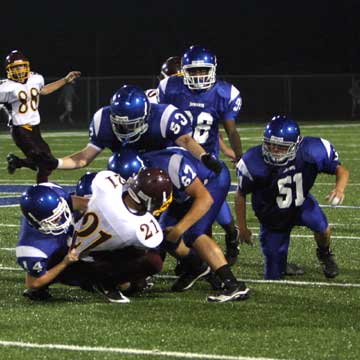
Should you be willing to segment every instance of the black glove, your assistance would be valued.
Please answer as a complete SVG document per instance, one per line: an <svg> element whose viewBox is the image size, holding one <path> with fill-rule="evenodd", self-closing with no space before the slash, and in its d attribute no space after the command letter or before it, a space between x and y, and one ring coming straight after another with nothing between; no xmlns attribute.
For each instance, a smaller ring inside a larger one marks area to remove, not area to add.
<svg viewBox="0 0 360 360"><path fill-rule="evenodd" d="M211 153L205 153L201 155L201 161L207 168L211 170L217 175L219 175L222 169L222 163L218 160L217 160L215 156L210 154Z"/></svg>

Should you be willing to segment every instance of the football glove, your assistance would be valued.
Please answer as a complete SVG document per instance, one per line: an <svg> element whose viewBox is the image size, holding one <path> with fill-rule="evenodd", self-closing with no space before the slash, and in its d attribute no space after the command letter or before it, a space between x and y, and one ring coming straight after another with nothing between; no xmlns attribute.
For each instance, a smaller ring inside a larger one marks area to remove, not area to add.
<svg viewBox="0 0 360 360"><path fill-rule="evenodd" d="M205 153L201 155L201 161L206 167L212 171L217 175L219 175L222 169L222 165L220 161L216 159L217 158L213 155L209 153Z"/></svg>

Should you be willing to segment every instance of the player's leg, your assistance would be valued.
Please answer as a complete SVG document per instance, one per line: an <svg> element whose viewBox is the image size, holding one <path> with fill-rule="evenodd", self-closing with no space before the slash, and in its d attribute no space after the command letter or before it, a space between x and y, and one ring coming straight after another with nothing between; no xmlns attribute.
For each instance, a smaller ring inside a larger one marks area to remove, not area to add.
<svg viewBox="0 0 360 360"><path fill-rule="evenodd" d="M33 151L28 156L36 163L38 168L37 177L37 183L46 182L48 181L48 178L52 172L52 171L57 164L57 160L55 158L52 154L51 150L47 142L43 138L41 134L39 126L33 126L33 138L35 143L36 141L36 146L34 146Z"/></svg>
<svg viewBox="0 0 360 360"><path fill-rule="evenodd" d="M7 168L9 173L13 174L17 169L22 167L29 168L36 171L37 167L33 159L29 158L29 155L32 151L34 144L32 129L32 127L20 126L11 126L11 135L14 141L17 146L24 154L27 158L20 158L15 155L11 153L8 154L6 159L8 164Z"/></svg>
<svg viewBox="0 0 360 360"><path fill-rule="evenodd" d="M228 201L224 201L218 215L216 219L217 223L224 229L225 233L225 239L226 251L225 255L227 260L230 265L234 265L236 263L239 252L239 231L236 225L235 225L233 217L229 206L227 202Z"/></svg>
<svg viewBox="0 0 360 360"><path fill-rule="evenodd" d="M230 266L227 261L222 250L216 242L206 234L203 234L196 238L193 245L202 260L203 260L210 266L212 270L221 281L223 284L223 290L217 295L208 297L208 301L217 302L221 302L237 300L245 300L248 296L249 291L244 282L238 281L232 272Z"/></svg>
<svg viewBox="0 0 360 360"><path fill-rule="evenodd" d="M333 278L337 276L339 272L338 266L337 266L334 255L330 247L331 243L331 231L326 217L315 198L310 193L301 207L300 219L299 224L310 228L314 233L314 238L317 245L316 253L325 276L329 278Z"/></svg>
<svg viewBox="0 0 360 360"><path fill-rule="evenodd" d="M287 262L288 250L290 239L290 230L286 232L278 232L272 231L268 229L261 225L259 237L260 243L264 257L264 278L268 280L274 280L281 279L286 272Z"/></svg>

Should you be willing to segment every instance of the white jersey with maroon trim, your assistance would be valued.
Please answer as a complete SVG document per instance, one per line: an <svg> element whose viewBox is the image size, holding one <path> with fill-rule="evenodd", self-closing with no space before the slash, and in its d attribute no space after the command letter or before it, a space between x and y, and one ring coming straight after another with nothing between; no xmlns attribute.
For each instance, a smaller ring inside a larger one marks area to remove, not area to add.
<svg viewBox="0 0 360 360"><path fill-rule="evenodd" d="M145 94L147 97L150 103L154 103L158 104L159 102L159 100L158 89L147 89L146 91L145 89Z"/></svg>
<svg viewBox="0 0 360 360"><path fill-rule="evenodd" d="M12 124L16 126L21 125L38 125L40 122L40 117L38 109L40 92L44 85L44 79L42 75L31 72L28 79L24 84L7 79L0 81L0 103L9 104L8 108L12 119Z"/></svg>
<svg viewBox="0 0 360 360"><path fill-rule="evenodd" d="M140 215L128 208L123 201L123 193L126 189L125 182L119 175L111 171L102 171L97 174L92 183L92 196L89 202L87 210L81 221L76 224L75 248L77 249L77 253L84 256L91 255L91 251L110 251L124 248L129 246L133 246L141 248L155 248L163 241L163 234L160 225L153 215L148 212L143 215Z"/></svg>

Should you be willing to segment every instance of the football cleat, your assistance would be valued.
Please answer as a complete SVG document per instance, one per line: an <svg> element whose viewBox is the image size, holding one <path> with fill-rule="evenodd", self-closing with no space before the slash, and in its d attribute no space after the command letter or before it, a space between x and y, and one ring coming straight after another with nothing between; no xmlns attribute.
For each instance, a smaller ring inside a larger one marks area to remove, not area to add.
<svg viewBox="0 0 360 360"><path fill-rule="evenodd" d="M213 272L210 272L204 279L210 284L213 290L218 291L223 289L223 283L217 274Z"/></svg>
<svg viewBox="0 0 360 360"><path fill-rule="evenodd" d="M286 267L286 270L284 275L289 276L297 276L304 275L304 269L300 267L300 266L296 264L288 263Z"/></svg>
<svg viewBox="0 0 360 360"><path fill-rule="evenodd" d="M318 248L316 250L316 254L323 271L324 275L328 278L334 278L339 274L339 270L334 258L334 255L330 249L328 248L324 249Z"/></svg>
<svg viewBox="0 0 360 360"><path fill-rule="evenodd" d="M194 285L196 281L207 276L211 271L210 267L208 265L204 264L204 266L203 266L196 271L191 272L187 272L183 274L177 279L173 285L172 284L171 290L177 292L184 291L189 289Z"/></svg>
<svg viewBox="0 0 360 360"><path fill-rule="evenodd" d="M52 296L50 293L48 287L36 290L27 289L23 292L23 296L35 301L44 301L48 300L52 298Z"/></svg>
<svg viewBox="0 0 360 360"><path fill-rule="evenodd" d="M110 289L106 289L100 284L95 284L97 285L93 285L93 289L100 294L106 298L109 302L114 303L130 303L130 299L123 295L121 291L116 288Z"/></svg>
<svg viewBox="0 0 360 360"><path fill-rule="evenodd" d="M250 290L246 286L244 282L240 281L239 281L229 286L225 287L222 292L217 295L213 296L210 296L206 299L210 302L218 302L239 301L248 299Z"/></svg>
<svg viewBox="0 0 360 360"><path fill-rule="evenodd" d="M19 158L15 155L11 153L9 153L6 158L7 162L7 170L9 174L14 174L16 170L16 169L20 167L19 165Z"/></svg>

